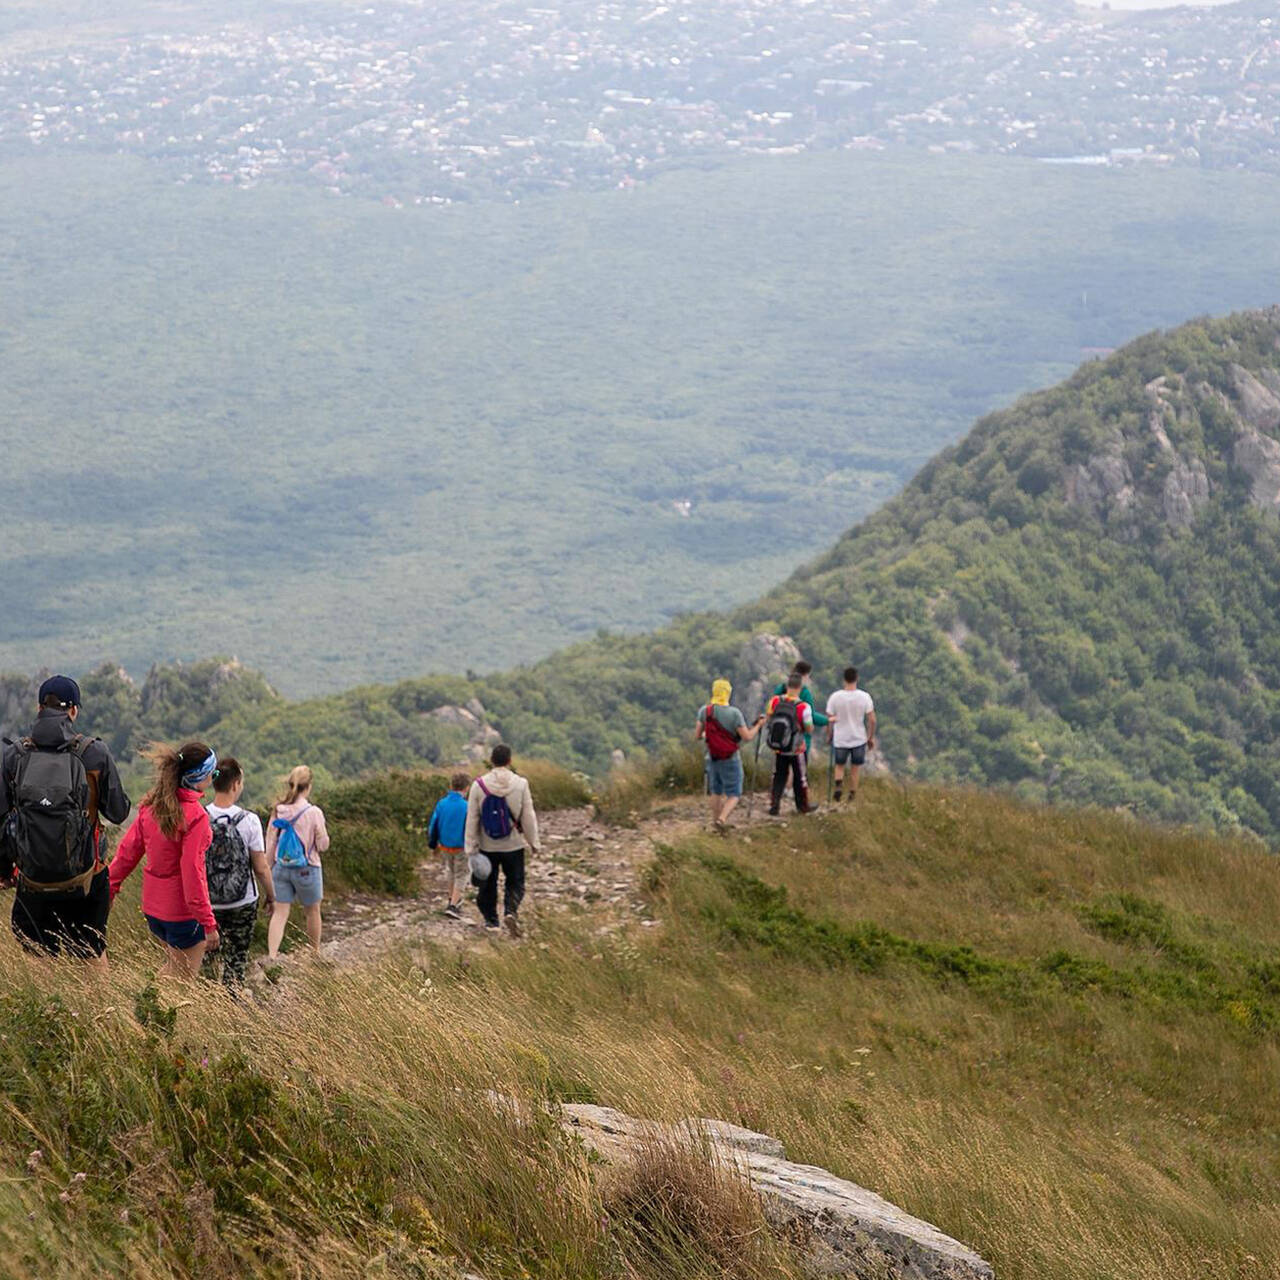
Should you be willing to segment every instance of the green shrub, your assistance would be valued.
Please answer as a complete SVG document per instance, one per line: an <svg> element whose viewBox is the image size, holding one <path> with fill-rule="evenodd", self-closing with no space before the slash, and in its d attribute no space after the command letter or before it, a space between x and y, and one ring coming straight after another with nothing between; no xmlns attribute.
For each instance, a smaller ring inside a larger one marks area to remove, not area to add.
<svg viewBox="0 0 1280 1280"><path fill-rule="evenodd" d="M420 889L417 867L429 855L423 833L392 824L341 821L330 824L331 845L324 857L326 887L401 896L414 896Z"/></svg>
<svg viewBox="0 0 1280 1280"><path fill-rule="evenodd" d="M442 773L392 771L326 788L317 798L330 822L368 823L380 826L390 825L425 831L435 804L448 791L448 777Z"/></svg>
<svg viewBox="0 0 1280 1280"><path fill-rule="evenodd" d="M515 762L517 771L529 781L536 808L541 811L584 807L592 802L592 794L588 780L582 775L571 772L557 765L541 760L521 760Z"/></svg>

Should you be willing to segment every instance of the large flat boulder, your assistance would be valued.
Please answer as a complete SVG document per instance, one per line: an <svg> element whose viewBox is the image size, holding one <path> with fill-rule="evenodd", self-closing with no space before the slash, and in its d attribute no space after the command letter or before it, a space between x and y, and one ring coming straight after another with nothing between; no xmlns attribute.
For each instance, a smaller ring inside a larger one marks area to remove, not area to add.
<svg viewBox="0 0 1280 1280"><path fill-rule="evenodd" d="M799 1248L807 1274L816 1277L843 1277L847 1280L994 1280L993 1268L969 1248L870 1191L819 1168L788 1162L780 1140L718 1120L693 1119L672 1127L634 1118L607 1107L568 1103L561 1108L564 1123L605 1161L624 1161L655 1140L682 1140L704 1145L724 1167L737 1171L760 1197L767 1220Z"/></svg>

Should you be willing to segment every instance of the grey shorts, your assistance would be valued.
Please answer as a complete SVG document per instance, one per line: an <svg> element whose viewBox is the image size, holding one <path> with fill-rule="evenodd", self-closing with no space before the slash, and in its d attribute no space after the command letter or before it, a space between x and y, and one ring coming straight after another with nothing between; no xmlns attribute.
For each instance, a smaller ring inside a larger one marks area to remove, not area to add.
<svg viewBox="0 0 1280 1280"><path fill-rule="evenodd" d="M316 866L293 867L277 863L272 867L272 877L276 900L282 903L296 902L305 907L318 905L323 899L323 882L322 867Z"/></svg>
<svg viewBox="0 0 1280 1280"><path fill-rule="evenodd" d="M464 890L470 878L470 870L468 856L463 849L453 849L441 846L439 852L441 856L447 884L451 890L460 892Z"/></svg>
<svg viewBox="0 0 1280 1280"><path fill-rule="evenodd" d="M848 765L862 766L865 762L867 747L866 743L855 747L833 747L834 763L841 766Z"/></svg>
<svg viewBox="0 0 1280 1280"><path fill-rule="evenodd" d="M725 760L716 760L708 757L706 763L707 780L709 793L713 795L733 797L741 796L743 792L744 771L740 753L736 752Z"/></svg>

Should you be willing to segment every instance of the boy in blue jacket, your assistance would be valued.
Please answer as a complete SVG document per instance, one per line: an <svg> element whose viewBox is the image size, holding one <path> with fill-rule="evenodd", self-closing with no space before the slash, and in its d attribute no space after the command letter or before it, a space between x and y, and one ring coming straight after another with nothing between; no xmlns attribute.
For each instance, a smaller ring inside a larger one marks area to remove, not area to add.
<svg viewBox="0 0 1280 1280"><path fill-rule="evenodd" d="M460 772L454 774L451 780L451 790L436 805L431 818L428 831L428 847L441 853L449 889L449 901L443 913L450 918L460 919L462 893L468 878L468 860L464 850L468 802L467 796L472 780L468 774Z"/></svg>

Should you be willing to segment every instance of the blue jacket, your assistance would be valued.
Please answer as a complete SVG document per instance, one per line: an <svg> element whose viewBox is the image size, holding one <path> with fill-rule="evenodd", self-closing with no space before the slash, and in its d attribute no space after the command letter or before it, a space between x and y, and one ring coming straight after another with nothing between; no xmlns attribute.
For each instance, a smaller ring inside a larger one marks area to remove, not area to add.
<svg viewBox="0 0 1280 1280"><path fill-rule="evenodd" d="M465 842L465 830L468 808L467 795L450 790L436 805L431 818L428 833L428 845L432 850L441 846L453 849L463 849Z"/></svg>

